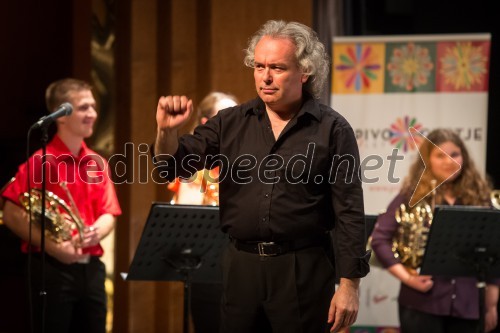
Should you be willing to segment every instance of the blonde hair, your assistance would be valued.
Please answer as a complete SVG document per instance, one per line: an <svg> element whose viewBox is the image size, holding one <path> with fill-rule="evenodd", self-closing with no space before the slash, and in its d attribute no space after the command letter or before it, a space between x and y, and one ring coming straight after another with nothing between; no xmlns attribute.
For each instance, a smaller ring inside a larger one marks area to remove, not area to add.
<svg viewBox="0 0 500 333"><path fill-rule="evenodd" d="M218 102L222 100L227 99L231 100L238 104L238 101L236 97L230 94L225 93L221 92L212 92L205 96L199 104L197 109L198 113L198 123L204 117L208 119L214 116L215 113L220 110L215 110L215 106Z"/></svg>

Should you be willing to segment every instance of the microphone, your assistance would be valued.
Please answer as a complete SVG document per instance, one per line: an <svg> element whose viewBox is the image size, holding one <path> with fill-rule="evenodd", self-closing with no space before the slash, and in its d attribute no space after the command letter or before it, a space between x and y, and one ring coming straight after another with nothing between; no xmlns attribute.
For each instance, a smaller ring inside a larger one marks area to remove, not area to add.
<svg viewBox="0 0 500 333"><path fill-rule="evenodd" d="M61 117L66 116L71 114L73 110L72 104L67 102L62 104L61 104L56 111L39 119L37 122L32 125L32 129L36 128L45 127L49 125L57 119Z"/></svg>

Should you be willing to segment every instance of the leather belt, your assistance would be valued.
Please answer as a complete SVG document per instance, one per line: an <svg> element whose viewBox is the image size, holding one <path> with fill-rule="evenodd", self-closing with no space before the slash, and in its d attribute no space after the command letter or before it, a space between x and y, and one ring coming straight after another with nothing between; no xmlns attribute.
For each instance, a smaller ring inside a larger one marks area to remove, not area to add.
<svg viewBox="0 0 500 333"><path fill-rule="evenodd" d="M296 251L315 246L324 246L328 240L327 235L321 237L315 236L317 237L304 238L291 241L276 241L278 242L270 241L266 242L250 241L242 241L232 238L231 241L237 250L257 254L263 257L282 255L289 252Z"/></svg>

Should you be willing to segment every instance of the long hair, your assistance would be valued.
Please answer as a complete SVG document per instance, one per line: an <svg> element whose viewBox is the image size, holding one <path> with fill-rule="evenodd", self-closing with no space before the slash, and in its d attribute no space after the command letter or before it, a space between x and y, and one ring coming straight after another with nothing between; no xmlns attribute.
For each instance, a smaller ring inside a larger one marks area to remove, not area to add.
<svg viewBox="0 0 500 333"><path fill-rule="evenodd" d="M483 177L479 173L474 164L464 143L456 133L448 129L436 129L431 132L424 141L419 148L420 154L424 163L419 159L414 162L410 168L409 175L405 178L402 188L402 193L409 198L413 195L413 198L423 198L433 190L432 180L435 179L430 167L424 170L425 166L430 166L430 156L433 149L438 146L446 142L450 142L460 148L463 162L459 175L450 183L452 193L465 205L488 206L491 188ZM436 204L442 204L444 201L444 194L441 186L436 189Z"/></svg>
<svg viewBox="0 0 500 333"><path fill-rule="evenodd" d="M84 81L72 78L66 78L54 82L50 84L46 90L45 96L47 109L51 113L56 110L59 105L65 102L69 102L71 93L83 91L92 90L92 86Z"/></svg>
<svg viewBox="0 0 500 333"><path fill-rule="evenodd" d="M304 85L304 90L316 98L319 98L322 89L326 81L328 75L330 62L324 46L318 38L316 33L310 28L300 23L270 20L265 23L251 38L247 47L244 62L246 66L254 68L255 62L254 55L255 47L262 37L267 36L274 38L285 38L291 40L297 49L295 53L297 61L302 73L309 76L307 81Z"/></svg>

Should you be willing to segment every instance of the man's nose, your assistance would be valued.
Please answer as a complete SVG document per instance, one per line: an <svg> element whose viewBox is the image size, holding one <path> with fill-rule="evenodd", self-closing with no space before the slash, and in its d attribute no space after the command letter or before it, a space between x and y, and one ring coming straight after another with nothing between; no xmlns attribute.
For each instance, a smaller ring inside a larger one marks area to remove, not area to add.
<svg viewBox="0 0 500 333"><path fill-rule="evenodd" d="M97 110L93 107L89 107L87 111L87 116L89 117L96 118L97 116Z"/></svg>
<svg viewBox="0 0 500 333"><path fill-rule="evenodd" d="M264 69L263 80L267 83L273 82L272 81L272 76L269 68Z"/></svg>

